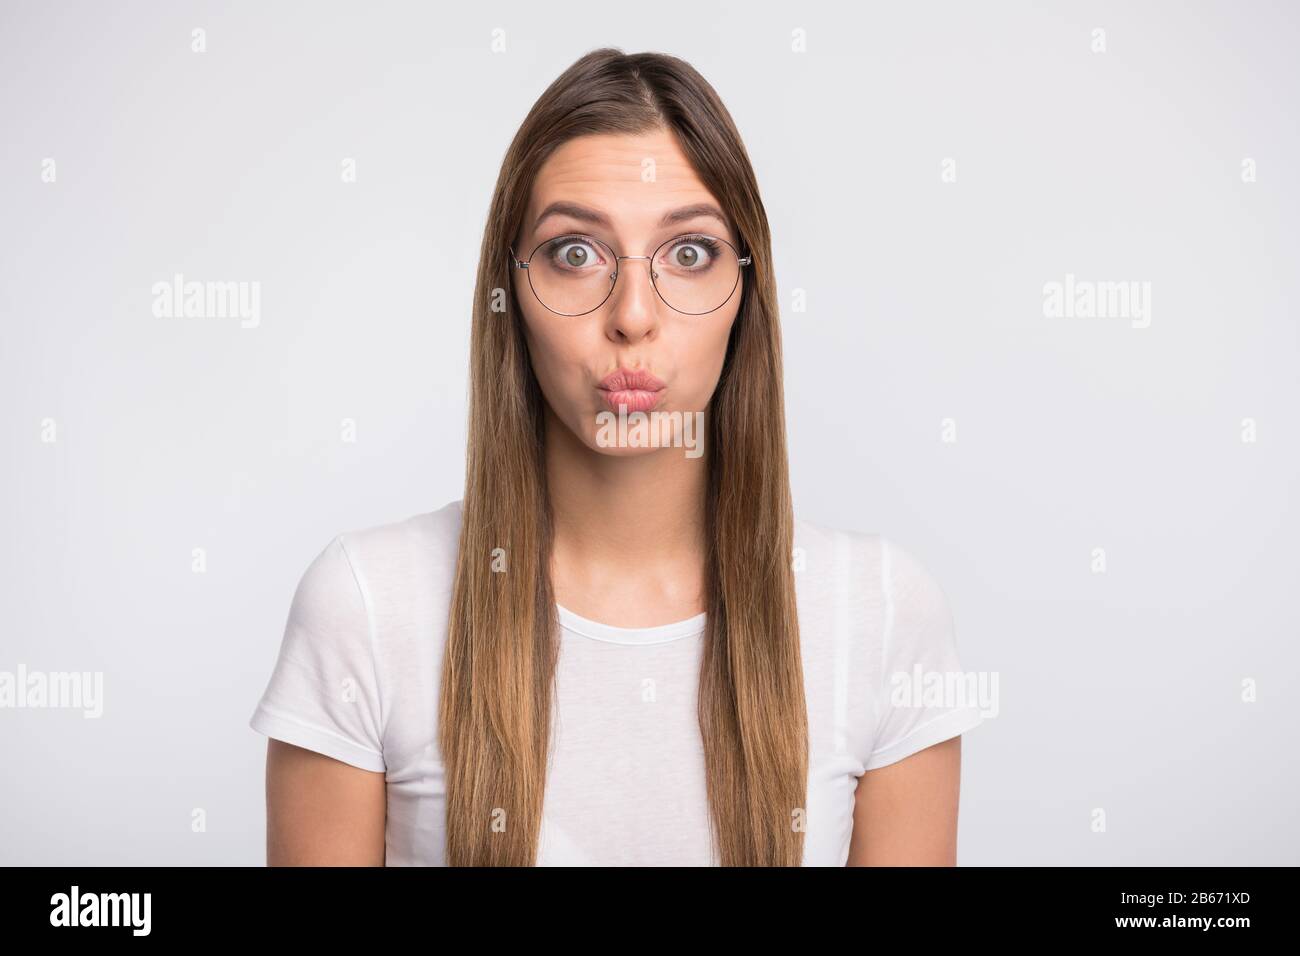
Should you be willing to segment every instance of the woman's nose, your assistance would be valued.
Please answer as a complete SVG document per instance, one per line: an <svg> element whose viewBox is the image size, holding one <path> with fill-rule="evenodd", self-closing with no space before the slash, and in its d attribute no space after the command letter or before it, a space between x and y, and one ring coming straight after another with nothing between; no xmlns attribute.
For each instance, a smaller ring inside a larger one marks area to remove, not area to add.
<svg viewBox="0 0 1300 956"><path fill-rule="evenodd" d="M615 340L633 342L652 336L658 325L658 308L657 295L651 283L649 271L651 267L650 257L642 256L618 256L619 263L608 327L608 335Z"/></svg>

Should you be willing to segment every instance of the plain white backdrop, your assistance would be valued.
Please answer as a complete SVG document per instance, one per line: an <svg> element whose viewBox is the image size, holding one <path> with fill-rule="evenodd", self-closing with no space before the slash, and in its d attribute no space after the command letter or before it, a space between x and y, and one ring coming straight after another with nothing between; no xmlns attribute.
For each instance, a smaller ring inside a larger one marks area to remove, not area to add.
<svg viewBox="0 0 1300 956"><path fill-rule="evenodd" d="M798 514L816 523L888 534L926 563L950 597L964 668L999 674L1000 714L964 738L961 864L1300 864L1298 792L1300 386L1297 317L1300 13L1287 3L616 4L4 3L0 9L0 501L0 670L103 672L103 716L58 708L0 708L0 864L259 864L264 861L263 739L246 723L271 671L296 579L334 534L434 509L462 494L470 301L486 208L505 147L536 96L574 59L597 46L668 52L692 62L720 92L746 141L771 219L782 312L793 483ZM175 277L259 284L260 321L155 316L153 286ZM1149 322L1045 315L1044 284L1076 280L1150 283Z"/></svg>

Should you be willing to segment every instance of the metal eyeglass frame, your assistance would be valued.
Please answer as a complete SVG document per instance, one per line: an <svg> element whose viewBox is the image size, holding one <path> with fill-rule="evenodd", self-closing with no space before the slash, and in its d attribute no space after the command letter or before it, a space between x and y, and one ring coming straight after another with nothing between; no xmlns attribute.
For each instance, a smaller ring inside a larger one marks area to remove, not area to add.
<svg viewBox="0 0 1300 956"><path fill-rule="evenodd" d="M512 245L508 247L514 268L528 270L531 261L543 246L561 239L576 239L589 240L603 247L613 254L614 264L609 290L601 301L590 309L580 313L563 313L552 308L543 301L533 286L531 272L529 276L529 286L538 302L554 314L570 317L585 315L598 309L606 303L614 291L620 271L618 262L625 259L644 259L652 262L659 251L669 244L686 237L699 236L724 244L736 255L738 266L736 281L725 299L712 309L697 313L684 312L671 304L659 289L655 281L656 273L652 265L649 271L649 280L658 297L671 309L685 315L706 315L718 310L728 302L740 284L741 270L752 263L752 255L740 256L735 246L725 239L702 232L680 234L669 239L659 245L650 256L617 255L609 244L592 236L580 233L566 233L551 239L542 240L531 252L528 260L521 260L514 254Z"/></svg>

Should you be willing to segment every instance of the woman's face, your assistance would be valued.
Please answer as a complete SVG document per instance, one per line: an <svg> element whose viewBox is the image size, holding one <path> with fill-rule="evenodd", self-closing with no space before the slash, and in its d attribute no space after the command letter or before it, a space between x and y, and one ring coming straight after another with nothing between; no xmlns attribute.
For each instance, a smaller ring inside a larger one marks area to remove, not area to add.
<svg viewBox="0 0 1300 956"><path fill-rule="evenodd" d="M616 286L602 306L580 315L559 315L539 302L525 269L512 269L515 294L521 305L532 366L551 411L585 446L604 454L638 454L654 449L611 445L606 423L623 408L628 412L704 412L719 379L731 328L741 303L745 270L740 268L734 291L721 307L705 314L685 314L670 307L651 286L648 259L619 260ZM671 295L670 280L680 288L705 281L687 271L723 260L703 246L659 246L669 239L692 233L724 239L740 253L740 242L715 197L701 183L670 132L586 135L566 142L549 157L534 181L523 224L513 246L516 257L528 258L540 243L577 233L599 239L616 255L655 256L662 289ZM599 284L616 266L599 246L579 243L561 245L550 252L559 261L545 268L564 296L575 283L591 281L599 299ZM533 283L545 289L540 261L548 249L537 250ZM644 373L652 378L620 377L620 373ZM561 312L581 311L556 300Z"/></svg>

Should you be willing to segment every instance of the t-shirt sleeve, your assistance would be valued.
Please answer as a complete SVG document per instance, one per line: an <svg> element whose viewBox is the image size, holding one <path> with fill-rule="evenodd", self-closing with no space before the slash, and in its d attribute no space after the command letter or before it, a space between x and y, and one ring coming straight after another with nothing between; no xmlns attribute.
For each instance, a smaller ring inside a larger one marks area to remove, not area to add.
<svg viewBox="0 0 1300 956"><path fill-rule="evenodd" d="M951 606L938 583L914 555L883 537L881 541L881 588L884 595L884 622L878 716L874 745L864 764L866 771L886 766L977 726L983 719L977 684L963 675L957 650Z"/></svg>
<svg viewBox="0 0 1300 956"><path fill-rule="evenodd" d="M383 751L383 718L376 666L372 618L362 579L356 573L343 536L336 536L305 570L295 591L274 668L266 688L250 720L250 727L267 736L309 749L366 770L383 771L386 767Z"/></svg>

